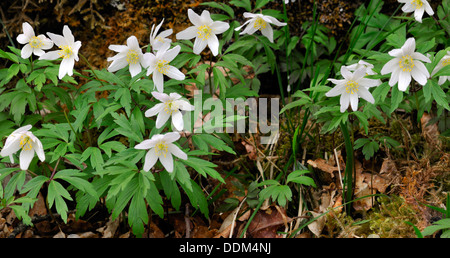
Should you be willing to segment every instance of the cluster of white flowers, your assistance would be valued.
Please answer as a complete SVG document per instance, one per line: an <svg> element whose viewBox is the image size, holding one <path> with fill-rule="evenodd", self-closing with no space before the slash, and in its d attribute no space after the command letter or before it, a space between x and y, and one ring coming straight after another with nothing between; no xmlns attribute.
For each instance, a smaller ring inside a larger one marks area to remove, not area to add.
<svg viewBox="0 0 450 258"><path fill-rule="evenodd" d="M184 80L185 76L180 70L169 64L174 60L181 50L180 46L171 47L172 41L169 37L174 32L170 29L158 33L164 21L164 18L157 26L153 25L150 34L150 44L153 52L143 53L137 38L131 35L127 40L126 45L110 45L109 49L118 53L106 60L111 62L108 68L108 72L115 72L128 66L129 71L132 77L141 73L143 69L147 69L146 75L152 77L156 90L151 93L160 102L145 112L146 117L156 116L156 127L161 128L171 117L171 123L177 131L183 130L184 126L182 112L191 111L195 108L180 95L176 93L164 94L164 75L175 80ZM66 24L63 28L63 36L47 32L48 38L43 35L36 36L32 27L26 22L22 24L23 34L18 35L17 41L25 45L21 51L21 58L29 58L32 54L39 56L39 60L52 60L61 59L58 78L62 79L66 75L72 76L75 62L79 60L78 53L82 43L75 40L71 31ZM344 79L327 79L337 85L325 95L331 97L340 95L340 111L344 112L350 107L355 112L358 108L359 97L371 103L376 102L368 89L381 85L381 80L366 78L367 75L375 75L372 64L362 60L355 64L347 66L342 66L340 71ZM388 54L394 58L385 64L381 70L382 75L392 73L388 85L393 86L398 83L398 90L406 91L412 79L425 86L430 74L422 62L431 62L429 58L422 54L415 51L415 38L409 38L401 48L392 50ZM206 9L199 15L189 8L188 17L193 25L176 34L176 40L190 40L195 38L193 46L193 53L200 54L207 46L214 56L218 55L220 49L218 35L223 33L229 29L229 24L225 22L212 20L210 13ZM150 149L145 157L144 171L149 171L159 159L166 170L171 173L174 167L172 154L181 159L187 159L187 155L173 142L180 138L180 132L170 132L165 134L157 134L135 146L136 149ZM35 152L41 161L45 161L45 156L41 142L29 131L33 126L27 125L16 130L8 137L0 155L4 157L8 156L14 164L13 154L21 150L20 157L20 166L22 170L27 170ZM271 24L278 26L288 25L271 16L246 12L242 15L249 20L235 29L237 31L248 25L240 34L247 34L251 35L258 31L273 43L273 31ZM405 3L402 9L405 13L413 12L416 20L422 23L422 16L426 11L430 16L434 14L427 0L397 0L401 3ZM431 77L443 67L450 64L450 50L436 66L432 72ZM439 84L443 84L449 77L442 75L439 79ZM59 50L43 52L50 49L54 46L58 46ZM290 0L284 0L287 5Z"/></svg>
<svg viewBox="0 0 450 258"><path fill-rule="evenodd" d="M26 22L22 24L23 30L23 34L18 35L17 40L20 44L25 44L21 51L21 58L28 58L33 54L39 57L40 60L55 60L59 58L62 58L59 70L59 79L62 79L66 74L72 77L73 73L74 62L79 60L78 56L78 52L81 46L81 41L75 41L73 34L66 24L63 28L63 36L48 32L49 39L42 35L35 36L34 30L29 23ZM47 50L52 48L55 43L60 48L59 50L51 51L46 53L42 50Z"/></svg>

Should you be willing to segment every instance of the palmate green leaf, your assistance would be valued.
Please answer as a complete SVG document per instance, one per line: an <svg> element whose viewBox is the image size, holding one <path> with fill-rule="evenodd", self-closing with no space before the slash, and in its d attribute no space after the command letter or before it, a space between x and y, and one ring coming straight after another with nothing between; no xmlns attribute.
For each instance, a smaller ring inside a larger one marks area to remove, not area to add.
<svg viewBox="0 0 450 258"><path fill-rule="evenodd" d="M307 170L297 170L290 173L287 178L286 183L292 182L308 186L311 186L316 187L314 180L310 177L303 175L311 172Z"/></svg>
<svg viewBox="0 0 450 258"><path fill-rule="evenodd" d="M209 216L208 203L204 193L203 192L201 188L194 180L190 179L190 183L192 190L188 189L185 184L180 182L180 184L190 201L193 208L196 209L200 209L200 210L203 215L208 218Z"/></svg>
<svg viewBox="0 0 450 258"><path fill-rule="evenodd" d="M54 179L61 179L69 183L80 190L85 192L89 194L94 197L96 197L97 193L93 186L87 180L82 178L83 177L87 175L83 173L76 169L66 169L57 172L54 177Z"/></svg>
<svg viewBox="0 0 450 258"><path fill-rule="evenodd" d="M232 4L238 7L240 7L244 8L247 12L251 12L252 8L251 9L251 4L250 0L232 0L228 2L230 3L228 4Z"/></svg>
<svg viewBox="0 0 450 258"><path fill-rule="evenodd" d="M133 233L139 237L143 234L145 229L144 224L148 224L149 216L147 211L147 207L145 202L144 197L141 191L135 191L130 203L130 205L128 211L128 222L132 229Z"/></svg>
<svg viewBox="0 0 450 258"><path fill-rule="evenodd" d="M202 176L207 177L207 175L211 176L213 178L218 180L223 183L225 183L225 182L221 175L214 169L217 165L213 163L206 160L190 156L189 156L187 160L180 160L180 161L188 166L192 167L195 171L201 174Z"/></svg>
<svg viewBox="0 0 450 258"><path fill-rule="evenodd" d="M438 84L433 80L431 80L431 88L431 92L433 97L437 104L441 106L450 111L450 108L448 99L446 94Z"/></svg>
<svg viewBox="0 0 450 258"><path fill-rule="evenodd" d="M56 208L56 210L61 217L61 218L66 224L67 220L67 217L68 207L65 201L64 202L64 198L71 201L73 200L68 191L58 182L54 180L53 180L49 183L48 188L48 192L47 199L49 207L50 208L52 208L54 204Z"/></svg>
<svg viewBox="0 0 450 258"><path fill-rule="evenodd" d="M14 195L14 193L16 190L16 189L20 192L25 182L26 172L21 170L12 176L5 188L4 191L4 198L8 198Z"/></svg>
<svg viewBox="0 0 450 258"><path fill-rule="evenodd" d="M168 199L170 199L173 207L177 210L179 210L181 203L181 195L177 184L175 180L173 180L167 171L162 171L164 172L159 173L160 179L160 181L163 187L164 192Z"/></svg>
<svg viewBox="0 0 450 258"><path fill-rule="evenodd" d="M229 16L229 18L234 19L234 12L232 8L226 4L222 3L214 2L205 2L200 4L200 5L204 5L215 8L219 9L226 12Z"/></svg>

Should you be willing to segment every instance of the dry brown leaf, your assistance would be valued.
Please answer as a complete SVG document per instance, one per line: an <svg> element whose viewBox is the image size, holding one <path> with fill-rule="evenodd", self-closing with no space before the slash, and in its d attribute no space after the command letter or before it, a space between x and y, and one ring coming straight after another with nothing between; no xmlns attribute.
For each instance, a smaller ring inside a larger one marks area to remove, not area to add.
<svg viewBox="0 0 450 258"><path fill-rule="evenodd" d="M329 173L334 177L333 173L339 170L337 166L333 166L329 164L328 163L326 160L319 158L315 160L308 160L307 163L314 167L314 168L319 169L322 171Z"/></svg>
<svg viewBox="0 0 450 258"><path fill-rule="evenodd" d="M395 168L395 163L393 168L392 166L392 162L388 161L384 161L387 163L383 163L384 167L382 171L385 171L383 176L379 174L368 173L364 172L361 164L359 161L355 161L355 192L354 194L355 198L358 198L374 194L377 192L384 193L389 185L389 181L383 177L391 175L386 172L391 170L388 170ZM373 205L373 200L370 196L353 202L353 206L357 211L365 210L369 210Z"/></svg>
<svg viewBox="0 0 450 258"><path fill-rule="evenodd" d="M433 146L440 148L442 144L441 140L439 138L440 133L438 128L438 124L436 123L432 124L428 124L433 117L430 115L426 113L424 113L421 118L422 132L423 135L427 143Z"/></svg>
<svg viewBox="0 0 450 258"><path fill-rule="evenodd" d="M251 222L248 228L248 232L252 237L257 238L283 238L277 232L280 227L287 224L293 220L291 218L287 217L286 212L283 208L276 208L272 206L272 207L264 211L260 210L257 213L254 218Z"/></svg>
<svg viewBox="0 0 450 258"><path fill-rule="evenodd" d="M320 235L325 225L326 219L326 218L327 217L323 216L317 219L313 222L309 224L308 223L308 228L316 237L320 237ZM313 212L315 211L310 211L310 212L313 216L315 218L323 214L324 213Z"/></svg>

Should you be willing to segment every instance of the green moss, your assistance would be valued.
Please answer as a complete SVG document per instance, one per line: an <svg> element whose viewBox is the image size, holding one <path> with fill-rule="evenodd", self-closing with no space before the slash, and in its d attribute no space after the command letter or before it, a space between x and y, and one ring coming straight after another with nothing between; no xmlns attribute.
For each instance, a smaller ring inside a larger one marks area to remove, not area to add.
<svg viewBox="0 0 450 258"><path fill-rule="evenodd" d="M417 212L408 205L402 197L392 195L389 197L382 197L378 198L378 204L368 215L368 219L370 222L370 230L373 234L377 234L382 238L412 238L416 237L413 228L404 221L412 222L410 223L417 225L418 222L417 217Z"/></svg>

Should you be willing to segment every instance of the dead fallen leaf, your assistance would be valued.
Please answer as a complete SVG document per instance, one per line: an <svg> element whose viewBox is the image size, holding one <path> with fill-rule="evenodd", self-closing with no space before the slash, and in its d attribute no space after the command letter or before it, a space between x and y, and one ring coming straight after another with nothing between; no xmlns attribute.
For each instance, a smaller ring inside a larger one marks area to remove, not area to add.
<svg viewBox="0 0 450 258"><path fill-rule="evenodd" d="M257 238L280 238L284 237L280 235L277 232L280 227L285 225L293 220L291 218L287 217L286 212L283 208L277 208L272 206L268 209L264 211L260 210L258 211L248 227L248 232L252 237Z"/></svg>
<svg viewBox="0 0 450 258"><path fill-rule="evenodd" d="M320 235L325 225L326 219L326 218L327 217L323 216L317 219L313 222L309 224L308 223L308 228L316 237L320 237ZM316 218L324 213L310 211L314 218Z"/></svg>
<svg viewBox="0 0 450 258"><path fill-rule="evenodd" d="M421 118L422 132L423 135L427 143L438 148L442 147L442 142L439 137L440 134L437 123L432 124L428 124L433 118L432 116L426 113L424 113Z"/></svg>

